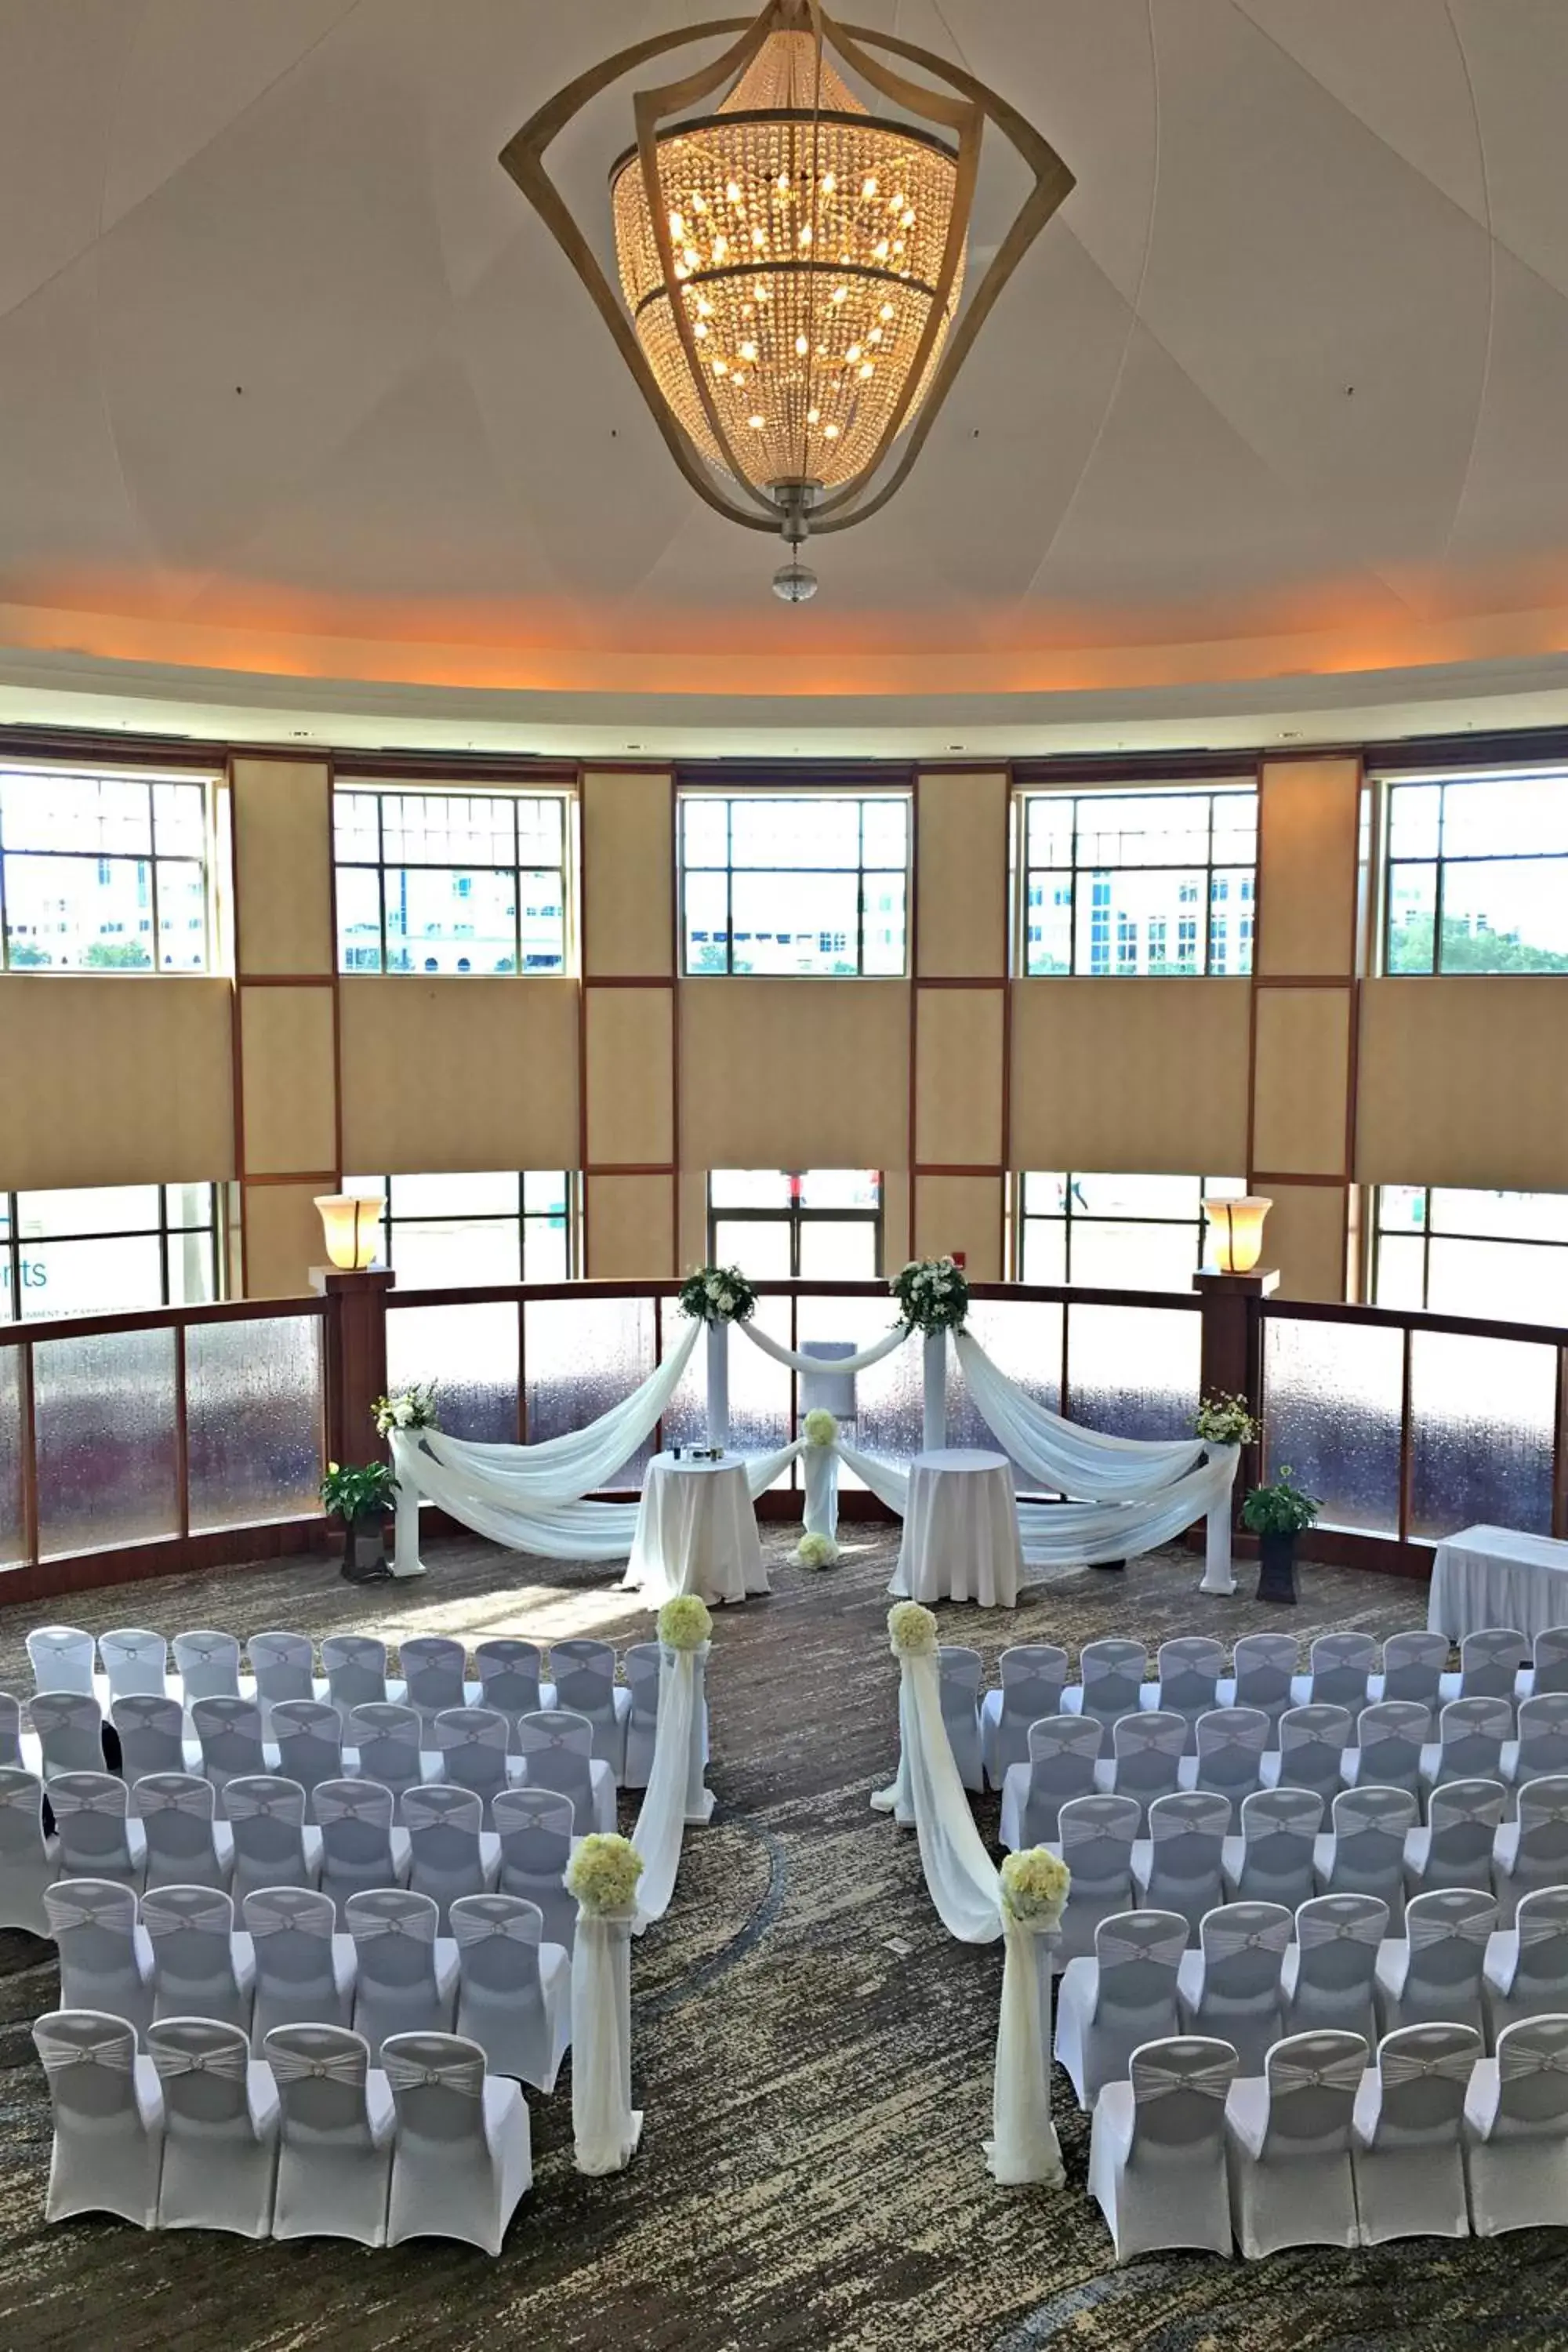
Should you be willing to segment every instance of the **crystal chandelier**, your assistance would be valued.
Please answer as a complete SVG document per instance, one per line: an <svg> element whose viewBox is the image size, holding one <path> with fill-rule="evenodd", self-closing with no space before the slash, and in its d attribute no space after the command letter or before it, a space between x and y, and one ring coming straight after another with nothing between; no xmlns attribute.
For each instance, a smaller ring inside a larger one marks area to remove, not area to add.
<svg viewBox="0 0 1568 2352"><path fill-rule="evenodd" d="M501 161L550 226L604 316L679 466L706 502L746 528L782 532L793 553L773 583L789 602L804 601L817 584L797 553L807 534L842 530L877 512L905 479L976 333L1007 277L1074 182L1054 150L1004 100L963 71L900 39L837 26L816 0L771 0L755 20L721 19L644 41L590 69L542 108L506 147ZM547 146L594 98L662 52L738 33L717 60L672 85L633 93L635 142L610 169L611 209L619 292L543 167ZM982 135L990 121L1034 171L1035 184L960 314ZM873 116L845 80L834 57L896 110ZM946 87L911 80L870 54L875 49L911 62Z"/></svg>

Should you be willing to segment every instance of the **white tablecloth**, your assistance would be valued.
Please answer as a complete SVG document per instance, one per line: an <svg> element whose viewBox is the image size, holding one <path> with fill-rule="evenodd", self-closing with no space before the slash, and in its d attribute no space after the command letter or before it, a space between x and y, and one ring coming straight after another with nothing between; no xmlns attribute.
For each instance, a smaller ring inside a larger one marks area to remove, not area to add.
<svg viewBox="0 0 1568 2352"><path fill-rule="evenodd" d="M743 1458L729 1452L717 1463L656 1455L647 1466L625 1585L641 1589L653 1608L676 1593L694 1593L710 1603L742 1601L748 1595L770 1591Z"/></svg>
<svg viewBox="0 0 1568 2352"><path fill-rule="evenodd" d="M1529 1638L1551 1627L1568 1623L1568 1542L1488 1525L1476 1525L1448 1538L1437 1546L1429 1591L1428 1627L1457 1640L1468 1633L1494 1627L1516 1627Z"/></svg>
<svg viewBox="0 0 1568 2352"><path fill-rule="evenodd" d="M1016 1499L1008 1462L1001 1454L968 1449L942 1449L920 1454L913 1459L899 1565L889 1591L927 1604L941 1600L973 1601L981 1605L1010 1607L1016 1603L1023 1566Z"/></svg>

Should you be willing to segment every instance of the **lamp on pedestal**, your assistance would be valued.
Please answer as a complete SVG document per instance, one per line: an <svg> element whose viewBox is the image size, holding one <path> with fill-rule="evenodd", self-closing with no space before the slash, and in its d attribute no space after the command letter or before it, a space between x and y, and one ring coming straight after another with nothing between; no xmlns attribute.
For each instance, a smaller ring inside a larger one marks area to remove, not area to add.
<svg viewBox="0 0 1568 2352"><path fill-rule="evenodd" d="M368 1269L377 1255L383 1202L380 1195L338 1195L316 1197L314 1202L322 1220L327 1255L334 1267L346 1270Z"/></svg>
<svg viewBox="0 0 1568 2352"><path fill-rule="evenodd" d="M1214 1269L1227 1274L1248 1274L1256 1267L1261 1255L1264 1223L1273 1202L1267 1196L1245 1196L1241 1198L1205 1200L1202 1205L1208 1226L1207 1243Z"/></svg>

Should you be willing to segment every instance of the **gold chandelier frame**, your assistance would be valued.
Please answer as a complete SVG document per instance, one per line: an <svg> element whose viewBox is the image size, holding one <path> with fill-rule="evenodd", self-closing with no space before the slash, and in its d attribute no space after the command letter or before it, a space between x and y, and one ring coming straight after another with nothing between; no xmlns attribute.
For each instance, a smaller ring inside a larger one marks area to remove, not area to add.
<svg viewBox="0 0 1568 2352"><path fill-rule="evenodd" d="M956 184L942 262L926 320L900 393L860 471L810 508L812 535L848 529L879 510L905 481L988 314L1028 248L1072 188L1075 176L1046 139L1006 100L963 69L898 37L837 24L816 0L770 0L758 17L711 20L635 43L575 78L535 112L501 151L500 163L548 226L605 320L678 467L704 502L743 528L775 533L787 514L780 500L751 482L734 449L699 358L678 286L674 250L658 175L658 140L661 125L713 95L746 68L774 32L807 32L878 92L928 130L875 118L885 128L956 136ZM689 374L730 481L743 499L729 495L668 402L619 294L545 166L545 153L563 131L596 98L639 68L675 50L735 36L718 59L679 80L633 94L636 151L665 288ZM923 384L962 265L986 122L1005 138L1033 174L1033 184L952 328L892 471L878 483ZM917 66L947 86L934 90L879 61L874 49Z"/></svg>

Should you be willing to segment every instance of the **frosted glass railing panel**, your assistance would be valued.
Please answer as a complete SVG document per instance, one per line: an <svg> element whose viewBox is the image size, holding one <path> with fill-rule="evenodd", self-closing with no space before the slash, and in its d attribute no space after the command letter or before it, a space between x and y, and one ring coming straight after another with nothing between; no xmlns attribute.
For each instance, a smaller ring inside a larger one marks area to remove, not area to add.
<svg viewBox="0 0 1568 2352"><path fill-rule="evenodd" d="M755 1455L775 1450L788 1441L792 1388L791 1371L764 1355L741 1333L731 1329L729 1343L730 1443L738 1452ZM663 1444L703 1444L706 1436L706 1339L700 1338L663 1422ZM758 1303L752 1324L783 1345L790 1344L791 1317L788 1298L763 1298ZM690 1327L673 1298L658 1301L663 1324L662 1354L667 1359ZM780 1489L790 1487L791 1475L788 1469L773 1483Z"/></svg>
<svg viewBox="0 0 1568 2352"><path fill-rule="evenodd" d="M437 1411L442 1428L451 1434L480 1444L518 1442L519 1319L515 1304L491 1302L462 1306L407 1308L390 1307L387 1318L388 1382L391 1393L434 1380L438 1385Z"/></svg>
<svg viewBox="0 0 1568 2352"><path fill-rule="evenodd" d="M21 1424L23 1350L16 1347L0 1348L0 1568L16 1565L26 1558L26 1542L22 1500L22 1458Z"/></svg>
<svg viewBox="0 0 1568 2352"><path fill-rule="evenodd" d="M1192 1310L1109 1307L1068 1303L1068 1413L1072 1419L1102 1433L1142 1440L1173 1439L1190 1433L1200 1398L1201 1316Z"/></svg>
<svg viewBox="0 0 1568 2352"><path fill-rule="evenodd" d="M972 1300L966 1328L999 1369L1024 1388L1030 1397L1053 1412L1061 1411L1061 1381L1063 1307L1057 1302ZM949 1436L953 1444L995 1450L999 1443L974 1408L957 1366L956 1352L950 1346L947 1403ZM1022 1492L1041 1492L1037 1482L1015 1463L1015 1484Z"/></svg>
<svg viewBox="0 0 1568 2352"><path fill-rule="evenodd" d="M626 1399L655 1369L657 1302L653 1298L617 1297L528 1301L524 1310L524 1355L530 1443L579 1430ZM655 1443L651 1435L636 1457L613 1476L612 1486L637 1491Z"/></svg>
<svg viewBox="0 0 1568 2352"><path fill-rule="evenodd" d="M179 1523L175 1434L175 1354L173 1329L163 1328L42 1340L35 1347L35 1404L40 1556L47 1558L118 1546L177 1534Z"/></svg>
<svg viewBox="0 0 1568 2352"><path fill-rule="evenodd" d="M902 1464L920 1450L922 1432L921 1348L916 1339L857 1376L858 1436L861 1450ZM856 1298L802 1297L798 1302L798 1347L809 1340L850 1341L859 1349L886 1336L896 1319L892 1297ZM840 1471L840 1488L847 1491L861 1486L852 1474Z"/></svg>
<svg viewBox="0 0 1568 2352"><path fill-rule="evenodd" d="M190 1326L185 1336L190 1526L194 1531L303 1517L319 1510L323 1409L321 1321L315 1317L293 1316Z"/></svg>
<svg viewBox="0 0 1568 2352"><path fill-rule="evenodd" d="M1264 1424L1268 1474L1289 1465L1300 1484L1321 1500L1324 1526L1394 1536L1398 1528L1403 1345L1401 1331L1344 1323L1269 1318L1265 1322Z"/></svg>
<svg viewBox="0 0 1568 2352"><path fill-rule="evenodd" d="M1412 1343L1412 1473L1409 1533L1414 1538L1439 1538L1479 1521L1544 1534L1551 1532L1556 1350L1552 1347L1416 1329Z"/></svg>

